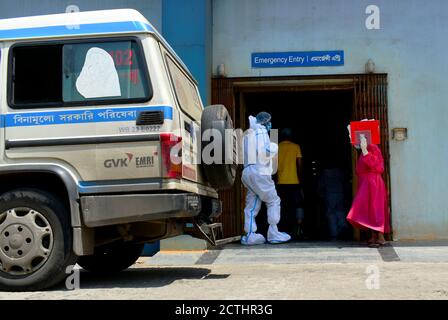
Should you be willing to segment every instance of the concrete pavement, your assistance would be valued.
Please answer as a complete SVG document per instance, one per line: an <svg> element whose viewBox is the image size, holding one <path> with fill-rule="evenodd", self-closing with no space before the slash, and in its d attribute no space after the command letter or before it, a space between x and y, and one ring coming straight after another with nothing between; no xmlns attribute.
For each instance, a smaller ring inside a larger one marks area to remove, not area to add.
<svg viewBox="0 0 448 320"><path fill-rule="evenodd" d="M217 250L187 251L180 252L170 251L163 251L152 257L140 258L136 265L126 271L116 275L97 276L81 270L80 276L80 289L68 291L63 285L45 292L0 293L0 299L448 299L448 242L428 242L424 243L396 242L392 245L377 249L368 248L355 243L295 242L281 245L264 245L253 247L245 247L238 244L231 244Z"/></svg>

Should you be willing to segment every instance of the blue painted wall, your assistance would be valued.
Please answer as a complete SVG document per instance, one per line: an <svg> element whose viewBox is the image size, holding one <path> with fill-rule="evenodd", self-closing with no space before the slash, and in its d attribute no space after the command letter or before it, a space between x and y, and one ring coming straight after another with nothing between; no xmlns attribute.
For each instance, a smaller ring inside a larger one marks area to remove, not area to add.
<svg viewBox="0 0 448 320"><path fill-rule="evenodd" d="M224 62L229 77L260 76L338 74L363 73L365 64L370 57L376 64L376 71L388 74L389 127L408 127L409 139L403 142L390 141L392 202L394 236L398 239L448 239L448 198L447 194L448 180L448 60L446 56L448 49L448 1L442 0L425 1L421 0L396 1L382 0L346 0L342 1L324 0L279 0L275 1L265 0L215 0L213 4L213 69ZM323 67L256 69L251 68L251 52L289 51L309 51L313 50L345 50L345 65L338 67ZM374 4L380 8L380 30L366 30L366 6Z"/></svg>
<svg viewBox="0 0 448 320"><path fill-rule="evenodd" d="M144 256L153 256L159 252L160 250L160 241L156 241L151 243L146 243L144 247L143 251L141 255Z"/></svg>
<svg viewBox="0 0 448 320"><path fill-rule="evenodd" d="M206 105L210 103L211 81L212 37L212 4L211 0L163 0L162 5L162 13L163 35L164 37L184 62L198 82L203 103Z"/></svg>

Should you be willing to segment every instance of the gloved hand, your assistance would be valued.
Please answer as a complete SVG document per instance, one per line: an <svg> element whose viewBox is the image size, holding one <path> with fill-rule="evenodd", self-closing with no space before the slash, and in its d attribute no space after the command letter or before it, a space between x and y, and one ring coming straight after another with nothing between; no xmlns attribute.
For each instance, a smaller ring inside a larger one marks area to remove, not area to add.
<svg viewBox="0 0 448 320"><path fill-rule="evenodd" d="M367 140L364 135L360 135L360 148L361 146L362 153L364 156L368 154L367 145Z"/></svg>
<svg viewBox="0 0 448 320"><path fill-rule="evenodd" d="M350 142L352 142L351 133L351 128L350 123L347 127L348 132L349 136Z"/></svg>

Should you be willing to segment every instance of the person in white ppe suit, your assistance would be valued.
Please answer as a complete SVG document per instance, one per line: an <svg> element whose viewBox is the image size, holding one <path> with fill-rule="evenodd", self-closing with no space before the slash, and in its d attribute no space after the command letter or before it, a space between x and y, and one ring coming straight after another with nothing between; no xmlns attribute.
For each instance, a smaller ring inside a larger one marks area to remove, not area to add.
<svg viewBox="0 0 448 320"><path fill-rule="evenodd" d="M269 243L281 243L289 241L291 238L287 233L278 231L277 225L280 220L280 199L276 192L275 185L272 179L272 158L278 153L278 145L271 142L268 133L271 128L271 117L269 113L265 112L261 112L255 117L249 115L250 128L244 138L244 146L245 158L244 169L242 175L242 181L247 190L245 210L244 208L245 220L244 227L246 234L241 238L241 243L245 245L251 245L262 244L267 241L262 234L257 233L257 227L255 219L264 201L267 207L267 213L269 226L267 234L267 239Z"/></svg>

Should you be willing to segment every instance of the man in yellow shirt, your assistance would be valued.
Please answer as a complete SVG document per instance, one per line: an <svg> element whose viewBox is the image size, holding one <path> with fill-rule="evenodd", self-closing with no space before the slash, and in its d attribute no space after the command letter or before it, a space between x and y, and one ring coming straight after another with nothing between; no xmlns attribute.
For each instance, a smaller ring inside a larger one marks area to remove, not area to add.
<svg viewBox="0 0 448 320"><path fill-rule="evenodd" d="M281 141L279 145L277 179L277 191L282 203L282 209L280 222L284 230L294 238L303 236L303 230L302 226L304 217L302 192L300 183L301 179L301 161L302 155L300 146L292 141L292 130L289 128L283 128L280 135Z"/></svg>

